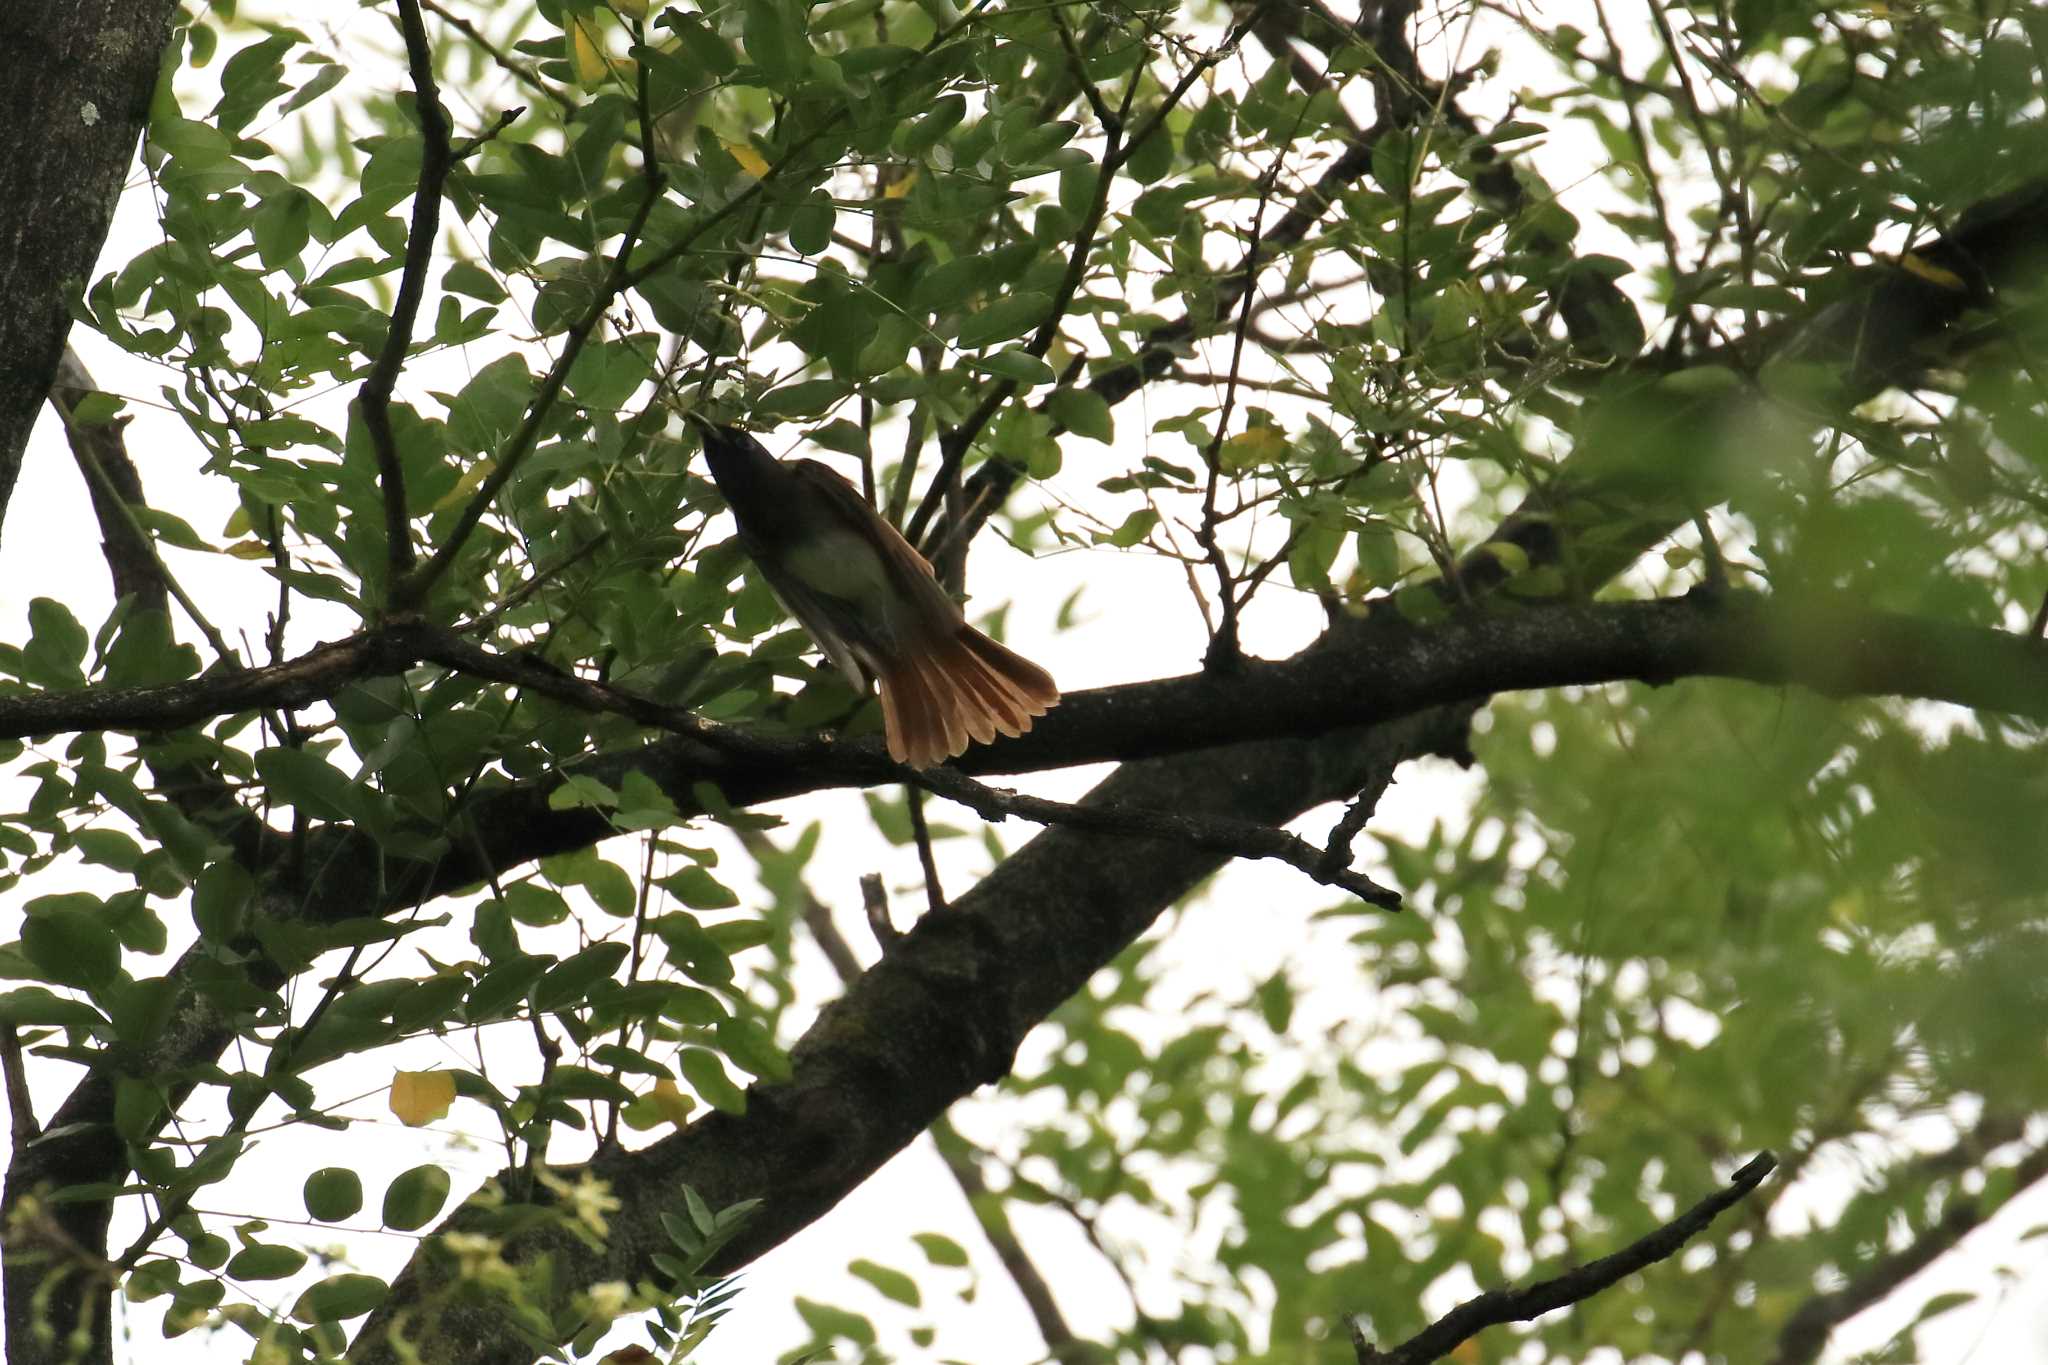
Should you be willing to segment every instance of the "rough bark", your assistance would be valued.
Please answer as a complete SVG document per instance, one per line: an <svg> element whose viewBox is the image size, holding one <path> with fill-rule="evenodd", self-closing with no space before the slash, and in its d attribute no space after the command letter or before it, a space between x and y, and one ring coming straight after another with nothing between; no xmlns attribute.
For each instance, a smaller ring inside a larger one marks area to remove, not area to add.
<svg viewBox="0 0 2048 1365"><path fill-rule="evenodd" d="M103 246L147 114L177 5L174 0L16 0L0 8L0 302L0 520L11 501L29 435L51 390L70 326L66 295L82 288ZM121 1142L101 1128L70 1141L16 1151L6 1184L7 1250L3 1296L8 1365L112 1360L109 1287L93 1264L104 1256L109 1203L90 1200L56 1206L23 1202L35 1192L127 1170ZM80 1091L112 1086L110 1078L87 1078Z"/></svg>
<svg viewBox="0 0 2048 1365"><path fill-rule="evenodd" d="M557 1254L560 1285L643 1272L661 1237L654 1217L687 1181L715 1205L767 1193L772 1201L727 1259L736 1265L818 1216L954 1099L1001 1075L1022 1033L1219 863L1219 854L1057 829L1044 834L946 914L930 919L849 991L798 1047L796 1082L758 1093L746 1118L712 1117L641 1153L608 1152L591 1167L634 1201L602 1257L531 1234L511 1255ZM0 11L0 239L0 501L3 511L26 436L51 381L68 324L61 299L96 257L142 121L172 11L170 0L18 0ZM1099 787L1095 799L1171 804L1272 822L1375 782L1399 757L1456 746L1463 709L1335 733L1296 663L1249 670L1224 707L1152 714L1153 748L1131 745L1130 707L1166 705L1151 683L1065 709L1032 743L1092 734L1130 764ZM1895 270L1877 270L1869 288L1777 342L1802 360L1840 363L1859 387L1895 382L1996 286L2039 262L2048 190L2038 186L1983 206L1921 255L1968 282L1959 292ZM9 1363L66 1358L64 1334L40 1345L26 1329L31 1316L88 1326L84 1359L108 1360L106 1284L90 1271L103 1250L107 1203L81 1201L11 1242L6 1286ZM434 1264L423 1257L357 1343L359 1359L391 1359L387 1330L406 1309L433 1305L404 1325L425 1359L531 1360L500 1307L440 1302ZM123 1180L127 1157L107 1126L112 1082L98 1075L80 1084L58 1114L74 1133L16 1152L7 1206L38 1185ZM587 812L549 810L539 787L507 793L487 821L496 863L596 841L607 828ZM1537 563L1554 562L1572 504L1612 518L1612 494L1561 479L1502 532ZM605 759L613 768L647 767L680 784L731 761L686 741L669 741ZM187 1066L215 1057L232 1031L182 1009L192 1027L165 1034L148 1068ZM382 899L336 875L318 910L383 913L452 883L414 883ZM1328 651L1359 647L1369 627L1341 627L1319 648L1324 689L1363 687ZM1171 749L1214 744L1224 733L1203 718L1275 716L1259 741L1170 756ZM1593 681L1602 676L1678 676L1697 667L1637 650L1637 671L1574 673L1551 681ZM786 769L728 797L742 803L819 785L811 774ZM1613 554L1632 557L1684 518L1660 511ZM1881 666L1833 684L1844 690L1886 690ZM1054 753L1009 750L1009 770L1048 765ZM71 1267L42 1304L33 1298L51 1264ZM1406 637L1417 660L1451 638ZM1465 591L1480 573L1502 559L1475 558ZM49 1253L39 1273L15 1251ZM375 868L377 864L316 859L325 867ZM1407 712L1449 695L1405 698ZM1468 676L1459 697L1484 694ZM1581 579L1606 575L1581 561Z"/></svg>
<svg viewBox="0 0 2048 1365"><path fill-rule="evenodd" d="M11 498L28 437L52 384L70 325L66 293L82 288L100 252L146 116L177 6L174 0L14 0L0 8L0 301L0 485L0 518Z"/></svg>
<svg viewBox="0 0 2048 1365"><path fill-rule="evenodd" d="M1173 844L1060 829L1044 832L941 914L927 916L829 1007L791 1053L796 1075L789 1085L752 1088L745 1116L714 1114L641 1151L603 1153L587 1167L625 1200L599 1254L548 1226L514 1237L504 1253L515 1264L550 1255L561 1291L605 1279L637 1280L649 1274L649 1256L669 1246L658 1215L684 1210L684 1183L716 1209L755 1196L766 1201L720 1259L724 1269L741 1266L823 1214L959 1099L1007 1074L1022 1037L1224 861L1220 855ZM1393 725L1330 734L1315 740L1238 745L1125 765L1094 789L1087 802L1163 805L1279 823L1321 802L1380 793L1398 762L1429 752L1460 753L1470 709L1447 707ZM441 1260L419 1255L360 1334L349 1359L395 1365L394 1327L424 1359L513 1365L536 1356L508 1327L502 1307L458 1291ZM467 1209L450 1216L442 1231L489 1227L489 1214Z"/></svg>

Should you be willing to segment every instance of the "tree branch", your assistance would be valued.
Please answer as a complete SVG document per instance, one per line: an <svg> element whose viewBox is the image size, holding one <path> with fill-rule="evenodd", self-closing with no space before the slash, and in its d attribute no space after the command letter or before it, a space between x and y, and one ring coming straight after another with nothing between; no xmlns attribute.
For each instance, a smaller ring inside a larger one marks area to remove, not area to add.
<svg viewBox="0 0 2048 1365"><path fill-rule="evenodd" d="M1252 740L1312 737L1337 728L1386 721L1442 704L1484 700L1500 692L1627 681L1663 684L1690 677L1721 677L1772 685L1796 684L1831 697L1898 695L2041 719L2048 718L2048 642L1999 630L1952 625L1827 598L1770 597L1741 592L1636 602L1542 603L1497 617L1474 613L1424 627L1384 611L1334 627L1325 637L1286 661L1251 661L1229 676L1202 673L1071 693L1027 735L972 749L948 767L965 773L1014 773L1181 752ZM703 758L696 779L738 783L739 792L807 790L901 779L908 770L886 761L875 739L778 738L714 722L527 657L492 652L444 629L395 623L314 649L286 663L154 687L77 689L0 697L0 739L85 730L163 731L263 706L295 707L329 699L349 684L428 661L543 693L583 710L615 712L670 731ZM673 769L681 750L662 757L659 745L589 760L587 770Z"/></svg>
<svg viewBox="0 0 2048 1365"><path fill-rule="evenodd" d="M142 504L143 492L138 471L126 451L123 430L129 417L89 426L74 417L77 405L99 389L73 349L66 345L49 399L62 417L74 457L84 473L95 516L101 530L103 551L117 599L128 598L138 607L169 613L169 597L161 566L150 543L121 504Z"/></svg>
<svg viewBox="0 0 2048 1365"><path fill-rule="evenodd" d="M0 7L0 51L8 54L6 80L0 82L0 166L7 167L7 191L0 204L0 359L0 518L11 499L28 437L51 386L71 323L66 294L91 276L144 125L163 50L180 7L175 0L18 0Z"/></svg>
<svg viewBox="0 0 2048 1365"><path fill-rule="evenodd" d="M1794 1311L1781 1328L1773 1365L1808 1365L1819 1358L1836 1326L1886 1297L1912 1276L1955 1247L2002 1206L1958 1193L1950 1198L1940 1219L1903 1247L1880 1257L1860 1270L1841 1289L1813 1296ZM2048 1147L2040 1147L2026 1155L2013 1170L2012 1195L2048 1179ZM1970 1133L1959 1146L1974 1145Z"/></svg>
<svg viewBox="0 0 2048 1365"><path fill-rule="evenodd" d="M1467 1302L1390 1352L1380 1352L1354 1334L1354 1347L1359 1365L1422 1365L1440 1359L1486 1327L1527 1320L1590 1298L1623 1278L1672 1255L1721 1213L1748 1195L1777 1165L1775 1156L1765 1151L1736 1171L1727 1186L1695 1204L1692 1208L1616 1253L1549 1280L1515 1290L1493 1290Z"/></svg>
<svg viewBox="0 0 2048 1365"><path fill-rule="evenodd" d="M1346 861L1331 860L1329 849L1318 849L1281 829L1232 818L1194 814L1178 809L1162 809L1106 804L1089 805L1060 802L992 788L942 767L918 774L918 784L995 822L1014 816L1039 823L1175 842L1244 859L1271 859L1287 863L1316 881L1345 891L1365 902L1389 910L1401 909L1401 895L1350 869Z"/></svg>
<svg viewBox="0 0 2048 1365"><path fill-rule="evenodd" d="M1051 1359L1075 1359L1090 1346L1073 1332L1043 1276L1018 1238L981 1174L975 1150L942 1115L929 1129L935 1148L967 1202L971 1213L1034 1318ZM851 983L863 973L856 956L835 924L829 909L799 877L794 886L805 925L844 985ZM766 845L770 857L775 856L764 835L742 835L742 840L759 859ZM886 924L886 904L878 910L871 902L867 911L871 923ZM870 878L862 877L863 897L868 895ZM880 895L879 876L873 878L874 892Z"/></svg>
<svg viewBox="0 0 2048 1365"><path fill-rule="evenodd" d="M1108 123L1107 140L1093 197L1074 237L1066 268L1047 315L1024 350L1041 359L1048 349L1085 277L1095 238L1107 209L1117 173L1144 142L1154 135L1197 80L1234 50L1250 23L1249 19L1239 21L1216 47L1203 55L1171 90L1160 107L1126 140L1124 121L1143 72L1134 73L1121 109ZM924 497L905 528L906 539L918 544L934 514L942 504L968 450L980 432L1018 388L1017 380L1005 379L995 385L965 420L941 438L941 460ZM950 544L964 548L966 542L941 528L928 545Z"/></svg>
<svg viewBox="0 0 2048 1365"><path fill-rule="evenodd" d="M636 1279L668 1243L659 1215L681 1208L684 1183L714 1208L765 1195L752 1220L708 1270L719 1274L746 1264L832 1207L960 1098L1008 1073L1021 1038L1220 863L1222 855L1181 845L1061 828L1036 837L939 915L927 915L829 1007L791 1051L794 1078L786 1085L752 1087L745 1115L712 1113L639 1152L606 1151L582 1169L628 1196L601 1249L537 1233L503 1238L503 1255L515 1266L548 1255L555 1271L548 1294L611 1278ZM1318 803L1347 796L1403 758L1462 746L1467 712L1448 710L1385 727L1285 742L1222 748L1119 768L1083 804L1145 806L1175 801L1191 813L1282 823ZM535 1350L502 1330L505 1307L483 1295L451 1294L450 1268L439 1257L417 1256L361 1332L350 1359L383 1365L400 1359L391 1335L399 1320L421 1359L462 1359L475 1365L525 1365ZM480 1213L462 1209L440 1225L443 1232L475 1227Z"/></svg>
<svg viewBox="0 0 2048 1365"><path fill-rule="evenodd" d="M445 182L453 164L449 119L441 102L419 0L397 0L398 18L408 58L422 140L422 155L400 281L386 337L360 393L361 415L376 455L387 540L387 593L399 584L414 562L403 468L390 418L391 396L409 348L433 252Z"/></svg>

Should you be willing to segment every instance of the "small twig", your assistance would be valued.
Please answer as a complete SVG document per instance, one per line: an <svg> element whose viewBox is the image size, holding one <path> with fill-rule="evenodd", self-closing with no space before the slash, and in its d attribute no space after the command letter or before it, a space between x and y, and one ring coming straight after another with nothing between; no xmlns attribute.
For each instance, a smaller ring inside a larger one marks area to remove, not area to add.
<svg viewBox="0 0 2048 1365"><path fill-rule="evenodd" d="M422 140L421 166L415 192L402 272L387 335L360 393L361 412L376 455L387 539L387 601L414 564L403 468L390 418L390 405L397 378L409 350L437 234L443 188L453 162L450 121L440 99L419 0L398 0L398 17L407 52Z"/></svg>
<svg viewBox="0 0 2048 1365"><path fill-rule="evenodd" d="M990 787L949 768L919 771L917 781L934 793L974 810L985 819L995 821L1014 816L1043 824L1165 840L1249 859L1271 859L1287 863L1322 884L1333 886L1382 909L1399 910L1402 903L1400 894L1349 868L1324 869L1325 852L1276 827L1232 818L1119 804L1069 804Z"/></svg>
<svg viewBox="0 0 2048 1365"><path fill-rule="evenodd" d="M491 126L483 132L469 138L451 150L451 161L455 164L465 160L475 152L507 131L526 111L524 106L515 106L500 112Z"/></svg>
<svg viewBox="0 0 2048 1365"><path fill-rule="evenodd" d="M1376 773L1350 804L1329 837L1318 864L1318 870L1327 875L1350 865L1353 856L1352 845L1376 810L1378 800L1390 778L1391 773Z"/></svg>
<svg viewBox="0 0 2048 1365"><path fill-rule="evenodd" d="M607 530L600 529L592 538L546 566L535 571L533 576L513 589L498 603L464 625L465 630L479 630L487 627L532 597L553 580L606 544L611 533Z"/></svg>
<svg viewBox="0 0 2048 1365"><path fill-rule="evenodd" d="M1069 1359L1068 1349L1078 1340L1065 1321L1045 1281L1016 1236L980 1174L973 1150L943 1116L929 1128L935 1147L967 1200L971 1212L1031 1311L1053 1359ZM864 970L826 907L799 876L794 885L804 923L842 982L851 983ZM885 954L902 936L888 920L886 896L879 873L862 874L859 882L868 919ZM776 855L775 846L757 831L741 831L740 838L757 860Z"/></svg>
<svg viewBox="0 0 2048 1365"><path fill-rule="evenodd" d="M265 1083L247 1092L239 1092L229 1100L229 1124L208 1145L244 1140L256 1114L275 1091L271 1079L292 1075L291 1054L300 1042L309 1037L341 996L362 979L356 975L367 945L352 948L303 1023L293 1028L273 1046L264 1073ZM152 1247L159 1236L185 1213L201 1186L180 1189L159 1203L157 1213L113 1264L117 1274L126 1275Z"/></svg>
<svg viewBox="0 0 2048 1365"><path fill-rule="evenodd" d="M532 68L506 53L486 38L473 23L446 8L436 0L420 0L422 5L472 41L499 66L523 84L552 100L567 114L573 114L577 107L576 101L567 94L544 80Z"/></svg>
<svg viewBox="0 0 2048 1365"><path fill-rule="evenodd" d="M885 954L903 937L891 921L887 896L880 873L865 873L859 879L859 887L868 924L878 944Z"/></svg>
<svg viewBox="0 0 2048 1365"><path fill-rule="evenodd" d="M947 908L936 865L930 832L923 807L923 792L914 786L908 786L906 790L906 801L913 833L925 880L928 909L933 914L941 913Z"/></svg>
<svg viewBox="0 0 2048 1365"><path fill-rule="evenodd" d="M1201 521L1194 535L1218 581L1219 617L1204 656L1204 668L1227 669L1236 666L1242 658L1237 622L1241 604L1233 576L1217 535L1217 498L1221 476L1222 448L1238 396L1238 381L1255 301L1264 217L1286 157L1276 155L1263 180L1256 204L1243 271L1242 290L1225 395L1214 434L1204 452L1206 472Z"/></svg>
<svg viewBox="0 0 2048 1365"><path fill-rule="evenodd" d="M32 1094L28 1086L19 1038L13 1025L0 1026L0 1077L4 1077L5 1094L9 1109L12 1149L18 1153L39 1135L40 1129L35 1117Z"/></svg>
<svg viewBox="0 0 2048 1365"><path fill-rule="evenodd" d="M1057 35L1066 54L1071 72L1084 98L1105 132L1115 137L1121 130L1121 121L1115 111L1111 110L1087 72L1085 59L1076 42L1064 15L1057 6L1050 11Z"/></svg>
<svg viewBox="0 0 2048 1365"><path fill-rule="evenodd" d="M1168 372L1185 357L1189 343L1230 317L1239 304L1240 271L1233 270L1221 280L1199 313L1192 308L1178 319L1151 330L1133 358L1092 375L1087 388L1113 406ZM1380 129L1349 143L1312 186L1299 193L1259 244L1268 261L1299 244L1348 188L1368 172ZM970 482L970 491L978 494L985 485L992 496L972 503L988 515L1005 501L1023 471L1008 460L988 460L980 466ZM954 540L971 541L980 527L970 518L966 526L949 533Z"/></svg>
<svg viewBox="0 0 2048 1365"><path fill-rule="evenodd" d="M1050 1287L1017 1236L998 1199L993 1196L981 1174L975 1148L942 1115L928 1130L936 1149L964 1195L984 1235L1029 1309L1044 1341L1047 1358L1056 1361L1093 1358L1078 1351L1082 1341L1067 1322Z"/></svg>
<svg viewBox="0 0 2048 1365"><path fill-rule="evenodd" d="M393 606L404 611L417 605L452 565L489 508L539 440L541 429L568 380L568 372L613 301L632 283L635 272L628 272L627 261L659 196L657 190L644 195L618 247L607 278L596 297L566 335L562 350L531 401L521 426L498 457L495 466L462 509L443 542L431 558L392 584ZM685 235L684 241L693 241L744 198L744 194L732 200L697 231Z"/></svg>
<svg viewBox="0 0 2048 1365"><path fill-rule="evenodd" d="M169 596L150 540L125 512L129 505L142 503L143 493L139 473L126 451L124 429L130 419L124 416L90 426L75 419L76 406L99 389L73 348L66 345L48 398L63 422L74 457L86 477L116 598L132 597L137 605L169 613Z"/></svg>
<svg viewBox="0 0 2048 1365"><path fill-rule="evenodd" d="M1030 355L1044 357L1086 275L1088 263L1118 173L1142 143L1154 135L1200 77L1232 53L1253 21L1247 17L1233 26L1222 42L1196 62L1140 127L1126 136L1129 112L1145 68L1141 63L1127 86L1120 106L1106 126L1108 136L1098 173L1096 192L1076 232L1066 271L1045 319L1024 348ZM905 537L917 545L954 484L969 447L1018 387L1017 380L1003 380L994 386L964 421L941 438L941 460L925 495L905 528ZM962 524L974 524L963 515Z"/></svg>
<svg viewBox="0 0 2048 1365"><path fill-rule="evenodd" d="M1733 1174L1728 1185L1618 1252L1551 1279L1519 1289L1491 1291L1469 1300L1390 1352L1375 1350L1353 1324L1351 1335L1358 1365L1419 1365L1438 1360L1487 1327L1531 1319L1592 1297L1625 1277L1671 1256L1727 1209L1748 1195L1777 1165L1776 1157L1766 1150Z"/></svg>

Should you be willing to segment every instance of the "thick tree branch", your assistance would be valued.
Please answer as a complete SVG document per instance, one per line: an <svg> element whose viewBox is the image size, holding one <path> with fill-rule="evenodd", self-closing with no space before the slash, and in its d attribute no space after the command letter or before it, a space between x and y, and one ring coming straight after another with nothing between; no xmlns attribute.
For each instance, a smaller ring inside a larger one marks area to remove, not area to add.
<svg viewBox="0 0 2048 1365"><path fill-rule="evenodd" d="M789 1085L752 1088L746 1115L713 1114L639 1152L604 1152L585 1169L630 1195L600 1252L543 1231L507 1242L508 1260L551 1256L562 1291L606 1278L636 1278L667 1241L658 1215L681 1206L680 1184L687 1183L715 1208L760 1195L768 1197L713 1270L742 1266L829 1209L961 1097L1009 1072L1018 1040L1219 864L1221 855L1178 844L1059 827L1031 841L940 915L927 915L833 1004L790 1052L796 1074ZM1142 806L1175 802L1185 811L1281 824L1320 802L1348 797L1409 756L1461 748L1468 711L1450 709L1367 731L1337 732L1318 739L1226 747L1119 768L1083 804ZM534 1353L499 1329L502 1306L449 1292L446 1266L418 1256L365 1327L349 1358L384 1365L399 1358L388 1335L398 1317L421 1358L524 1365ZM441 1231L477 1226L478 1211L457 1211Z"/></svg>
<svg viewBox="0 0 2048 1365"><path fill-rule="evenodd" d="M1075 1335L1038 1267L1015 1234L998 1200L992 1197L980 1170L978 1154L944 1116L929 1127L935 1148L968 1203L973 1217L1033 1316L1052 1360L1085 1360L1098 1348ZM844 985L861 976L859 961L833 921L830 910L800 878L795 885L804 924ZM881 895L879 875L862 878L863 897ZM741 836L758 858L764 855L765 836ZM867 911L871 923L886 924L886 903L878 909L871 901ZM901 938L891 928L885 944Z"/></svg>
<svg viewBox="0 0 2048 1365"><path fill-rule="evenodd" d="M1440 1359L1486 1327L1527 1320L1590 1298L1625 1277L1674 1254L1728 1208L1747 1196L1777 1165L1775 1156L1765 1151L1736 1171L1727 1186L1702 1200L1687 1211L1618 1252L1557 1277L1519 1289L1491 1291L1469 1301L1391 1351L1380 1352L1355 1335L1354 1347L1359 1365L1423 1365Z"/></svg>
<svg viewBox="0 0 2048 1365"><path fill-rule="evenodd" d="M128 417L90 426L74 417L78 405L98 388L74 351L66 346L49 399L63 418L75 460L84 472L116 598L130 598L136 607L169 613L169 595L160 563L148 539L124 508L144 502L139 473L127 453L124 432Z"/></svg>
<svg viewBox="0 0 2048 1365"><path fill-rule="evenodd" d="M0 7L0 52L8 55L0 87L0 296L7 304L0 312L0 518L11 498L28 436L49 391L71 322L65 293L83 284L98 256L148 112L162 53L179 7L175 0L16 0Z"/></svg>
<svg viewBox="0 0 2048 1365"><path fill-rule="evenodd" d="M1762 363L1818 366L1842 377L1835 399L1843 412L1889 387L1910 384L1929 368L1951 361L1984 338L1958 326L1970 312L1997 310L2002 287L2037 278L2048 253L2048 178L1969 207L1946 235L1914 245L1911 253L1935 268L1928 277L1885 261L1865 268L1861 284L1806 318L1780 323L1703 354L1641 361L1627 369L1640 383L1641 409L1652 416L1641 424L1593 424L1555 480L1529 494L1493 534L1462 561L1455 578L1467 593L1496 585L1508 575L1497 545L1515 545L1533 567L1569 563L1582 589L1611 578L1699 512L1723 499L1726 468L1685 470L1684 497L1673 498L1669 477L1657 497L1643 498L1641 451L1656 449L1662 437L1683 438L1688 449L1705 449L1709 432L1741 432L1758 407L1747 390L1679 404L1651 389L1664 372L1717 365L1748 373ZM1598 520L1604 529L1596 544L1578 542L1574 532ZM1962 290L1936 281L1944 274L1964 281Z"/></svg>
<svg viewBox="0 0 2048 1365"><path fill-rule="evenodd" d="M1624 681L1666 683L1689 677L1733 678L1771 685L1797 684L1830 696L1895 696L1939 701L2034 718L2048 718L2048 643L2027 636L1870 610L1837 598L1782 599L1732 592L1644 602L1544 603L1497 615L1474 613L1425 627L1398 620L1390 610L1344 624L1287 661L1249 661L1234 675L1198 674L1072 693L1026 736L973 749L950 766L969 773L1017 773L1273 738L1310 737L1332 729L1392 719L1440 704L1483 700L1500 692ZM697 752L700 779L736 783L749 797L901 778L873 740L777 739L712 722L519 656L494 653L439 628L398 623L317 648L284 664L155 687L83 689L0 697L0 739L82 730L169 730L262 706L296 707L331 698L351 683L428 661L539 691L582 709L616 712L674 732ZM593 773L644 767L681 777L676 763L694 761L674 740L588 762Z"/></svg>

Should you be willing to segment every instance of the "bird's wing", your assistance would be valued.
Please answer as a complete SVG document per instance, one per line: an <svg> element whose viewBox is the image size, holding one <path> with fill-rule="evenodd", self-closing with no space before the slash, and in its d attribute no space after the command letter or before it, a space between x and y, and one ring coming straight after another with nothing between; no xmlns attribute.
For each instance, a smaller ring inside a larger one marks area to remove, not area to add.
<svg viewBox="0 0 2048 1365"><path fill-rule="evenodd" d="M899 606L889 622L890 632L898 639L949 637L965 619L961 609L938 582L931 566L887 520L874 510L851 483L830 468L814 460L791 461L790 471L830 504L848 534L871 548L892 592L888 597Z"/></svg>

